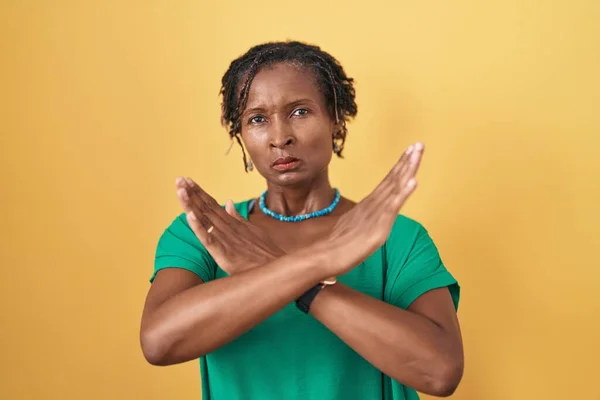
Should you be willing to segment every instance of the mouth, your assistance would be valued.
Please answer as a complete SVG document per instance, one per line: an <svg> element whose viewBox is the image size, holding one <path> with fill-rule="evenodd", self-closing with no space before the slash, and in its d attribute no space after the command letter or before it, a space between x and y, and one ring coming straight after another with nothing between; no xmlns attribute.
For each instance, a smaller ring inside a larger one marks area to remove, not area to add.
<svg viewBox="0 0 600 400"><path fill-rule="evenodd" d="M289 171L294 169L300 164L300 160L296 158L289 156L285 157L281 157L276 159L272 164L272 168L279 171Z"/></svg>

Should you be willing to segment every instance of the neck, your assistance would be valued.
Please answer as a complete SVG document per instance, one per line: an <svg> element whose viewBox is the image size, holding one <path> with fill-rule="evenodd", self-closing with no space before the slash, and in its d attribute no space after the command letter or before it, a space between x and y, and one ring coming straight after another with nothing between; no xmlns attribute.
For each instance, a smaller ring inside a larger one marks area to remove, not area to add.
<svg viewBox="0 0 600 400"><path fill-rule="evenodd" d="M268 191L266 197L266 203L268 208L273 212L287 216L294 216L309 213L320 210L329 206L334 198L334 191L329 182L327 173L326 173L305 184L291 187L275 185L268 183Z"/></svg>

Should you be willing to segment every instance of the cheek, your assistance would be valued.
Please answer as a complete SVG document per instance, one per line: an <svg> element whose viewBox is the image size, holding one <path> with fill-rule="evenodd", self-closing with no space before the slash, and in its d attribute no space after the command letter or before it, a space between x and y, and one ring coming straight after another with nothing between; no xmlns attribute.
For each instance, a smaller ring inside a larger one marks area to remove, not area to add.
<svg viewBox="0 0 600 400"><path fill-rule="evenodd" d="M309 141L311 142L311 146L320 147L327 147L327 145L332 143L332 137L331 128L327 122L321 119L315 119L305 127L305 132L308 133Z"/></svg>
<svg viewBox="0 0 600 400"><path fill-rule="evenodd" d="M332 137L329 129L321 124L318 124L310 130L311 133L307 139L306 143L309 158L313 160L319 160L329 162L332 157Z"/></svg>
<svg viewBox="0 0 600 400"><path fill-rule="evenodd" d="M260 133L255 130L250 130L246 131L243 131L240 136L241 136L243 144L248 154L253 160L260 158L261 154L261 148L264 148L265 135Z"/></svg>
<svg viewBox="0 0 600 400"><path fill-rule="evenodd" d="M321 154L325 153L331 149L331 139L327 132L320 132L322 133L312 139L309 145L310 150L316 153Z"/></svg>

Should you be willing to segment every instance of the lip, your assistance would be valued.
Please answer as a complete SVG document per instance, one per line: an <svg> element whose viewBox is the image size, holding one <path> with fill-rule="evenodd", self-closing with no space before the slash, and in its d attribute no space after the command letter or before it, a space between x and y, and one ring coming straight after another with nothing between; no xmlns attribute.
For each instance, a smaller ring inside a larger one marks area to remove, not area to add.
<svg viewBox="0 0 600 400"><path fill-rule="evenodd" d="M288 171L294 169L300 164L300 160L294 157L288 156L284 157L280 157L275 160L272 164L272 168L273 168L279 171Z"/></svg>

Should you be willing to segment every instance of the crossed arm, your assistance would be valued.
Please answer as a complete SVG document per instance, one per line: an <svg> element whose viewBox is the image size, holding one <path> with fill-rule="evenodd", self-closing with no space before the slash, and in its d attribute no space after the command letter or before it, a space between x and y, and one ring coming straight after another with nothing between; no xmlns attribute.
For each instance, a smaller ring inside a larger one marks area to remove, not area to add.
<svg viewBox="0 0 600 400"><path fill-rule="evenodd" d="M244 333L293 301L317 282L325 278L319 267L323 261L316 256L298 254L283 256L263 266L242 272L238 274L204 283L194 273L178 268L172 268L159 271L149 292L143 316L141 334L142 349L149 362L156 365L168 365L195 359L220 347ZM374 366L392 378L423 393L439 396L447 396L453 393L462 377L463 355L460 331L451 297L447 288L434 289L419 297L405 310L365 295L338 282L322 290L311 304L310 313Z"/></svg>

